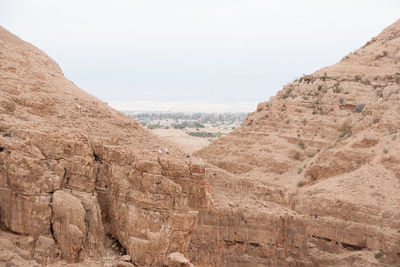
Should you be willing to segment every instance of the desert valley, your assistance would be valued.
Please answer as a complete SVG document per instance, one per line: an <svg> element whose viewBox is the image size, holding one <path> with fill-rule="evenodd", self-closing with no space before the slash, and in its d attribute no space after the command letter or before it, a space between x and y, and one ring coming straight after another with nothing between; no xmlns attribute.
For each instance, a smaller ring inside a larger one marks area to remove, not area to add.
<svg viewBox="0 0 400 267"><path fill-rule="evenodd" d="M302 77L286 85L268 101L261 102L253 112L222 119L201 120L204 116L175 121L151 115L151 122L120 112L80 89L65 77L58 64L41 51L0 26L0 266L343 266L400 266L400 19L357 50L345 56L338 63ZM224 127L217 121L229 121Z"/></svg>

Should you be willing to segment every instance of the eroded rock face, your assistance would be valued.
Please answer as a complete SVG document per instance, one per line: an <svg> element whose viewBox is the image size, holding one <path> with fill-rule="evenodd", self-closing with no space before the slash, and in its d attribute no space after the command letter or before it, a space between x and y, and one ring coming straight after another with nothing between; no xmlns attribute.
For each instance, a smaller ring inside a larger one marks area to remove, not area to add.
<svg viewBox="0 0 400 267"><path fill-rule="evenodd" d="M256 112L249 114L243 127L196 153L207 161L207 166L193 158L189 160L174 146L152 135L130 118L115 111L66 80L57 64L39 50L0 28L0 228L0 263L9 262L17 266L59 265L84 260L86 266L103 266L111 247L130 257L118 255L109 265L126 266L191 266L191 262L199 266L299 266L322 265L395 266L400 264L400 186L399 177L400 147L399 142L400 20L360 49L349 55L336 65L323 69L289 84L268 102L260 103ZM159 154L158 149L169 148L170 154Z"/></svg>
<svg viewBox="0 0 400 267"><path fill-rule="evenodd" d="M185 253L188 245L190 234L194 230L198 211L209 207L209 196L203 164L194 160L186 160L184 154L172 145L156 137L141 127L132 119L110 108L104 103L82 91L64 77L58 65L41 51L8 32L0 27L0 225L2 230L17 234L12 243L28 251L28 256L39 264L48 264L62 260L69 262L77 262L104 254L106 240L115 239L131 257L132 263L143 266L163 264L170 253L177 252ZM157 149L167 147L171 152L167 155L160 155ZM4 244L8 249L12 249L11 245Z"/></svg>
<svg viewBox="0 0 400 267"><path fill-rule="evenodd" d="M397 21L361 48L345 57L338 63L301 78L287 85L268 101L259 104L256 112L249 114L242 127L219 139L196 153L209 163L206 170L215 210L200 212L197 227L191 238L189 249L190 259L194 264L202 266L243 266L280 265L297 266L323 265L396 266L400 264L400 177L398 164L400 156L400 109L400 21Z"/></svg>

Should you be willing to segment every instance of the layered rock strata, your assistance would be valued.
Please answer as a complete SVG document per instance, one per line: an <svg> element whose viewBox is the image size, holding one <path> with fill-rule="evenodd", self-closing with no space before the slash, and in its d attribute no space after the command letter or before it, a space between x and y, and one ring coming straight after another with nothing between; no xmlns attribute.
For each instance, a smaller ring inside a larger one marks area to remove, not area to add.
<svg viewBox="0 0 400 267"><path fill-rule="evenodd" d="M203 164L195 159L188 160L180 150L148 132L132 119L110 108L104 103L85 93L65 78L58 65L41 51L0 27L0 226L10 241L14 235L12 244L1 243L9 249L15 246L29 252L22 259L33 260L39 264L49 264L61 259L67 262L80 262L87 257L103 255L106 239L114 238L131 257L132 264L143 265L163 265L170 253L186 253L190 234L194 230L198 211L209 207L208 193ZM157 152L165 147L169 148L169 154ZM11 260L0 256L0 262ZM20 256L14 253L17 263Z"/></svg>
<svg viewBox="0 0 400 267"><path fill-rule="evenodd" d="M214 210L201 212L196 230L192 235L189 249L191 261L201 266L244 266L285 265L292 266L329 265L392 266L400 264L400 177L399 173L400 151L400 21L397 21L361 48L346 56L338 63L305 76L287 85L268 101L259 104L256 111L249 114L242 127L197 152L197 156L204 158L209 164L206 171L214 203Z"/></svg>

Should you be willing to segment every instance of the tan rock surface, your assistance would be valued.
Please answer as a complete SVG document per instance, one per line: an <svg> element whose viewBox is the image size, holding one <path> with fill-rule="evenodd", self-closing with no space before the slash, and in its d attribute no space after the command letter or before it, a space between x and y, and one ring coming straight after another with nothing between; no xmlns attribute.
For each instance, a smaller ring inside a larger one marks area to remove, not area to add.
<svg viewBox="0 0 400 267"><path fill-rule="evenodd" d="M104 103L82 91L64 77L58 65L41 51L0 27L0 226L9 241L1 245L11 251L18 240L25 240L24 250L29 254L23 255L16 250L12 258L0 256L0 265L9 261L33 260L39 264L54 264L55 266L82 261L83 266L101 265L111 261L94 258L97 255L105 256L109 250L106 243L111 237L131 255L132 262L138 265L162 265L169 254L175 252L185 253L188 245L190 233L194 230L198 211L209 206L207 187L203 166L194 160L185 160L185 154L171 144L162 140L141 127L137 122L109 107ZM167 147L170 155L159 155L158 149Z"/></svg>
<svg viewBox="0 0 400 267"><path fill-rule="evenodd" d="M214 204L214 211L201 211L196 231L192 234L189 252L191 261L198 266L244 266L279 265L300 266L319 265L400 266L400 177L399 173L400 145L400 19L361 48L345 57L338 63L301 78L287 85L267 102L260 103L256 112L249 114L242 127L197 152L197 156L204 158L209 164L206 171Z"/></svg>
<svg viewBox="0 0 400 267"><path fill-rule="evenodd" d="M362 48L350 54L337 64L306 76L285 86L276 96L258 106L257 111L250 114L242 127L197 152L207 163L192 157L189 161L179 149L142 128L136 122L82 91L64 77L58 65L41 51L0 27L0 266L11 263L17 266L160 266L164 265L229 266L396 266L400 264L400 109L400 22L399 20ZM170 153L160 155L158 149L169 148ZM129 254L132 263L124 262L125 254Z"/></svg>

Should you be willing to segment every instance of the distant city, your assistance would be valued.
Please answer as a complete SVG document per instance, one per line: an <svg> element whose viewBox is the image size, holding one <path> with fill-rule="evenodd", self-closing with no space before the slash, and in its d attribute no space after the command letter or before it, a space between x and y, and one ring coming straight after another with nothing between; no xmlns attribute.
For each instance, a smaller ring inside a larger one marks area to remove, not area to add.
<svg viewBox="0 0 400 267"><path fill-rule="evenodd" d="M212 113L200 112L193 113L181 112L165 112L161 111L155 112L146 112L124 111L124 112L132 117L145 127L149 129L163 128L166 129L192 129L211 128L225 130L231 130L239 127L243 121L247 116L247 113L241 112Z"/></svg>

